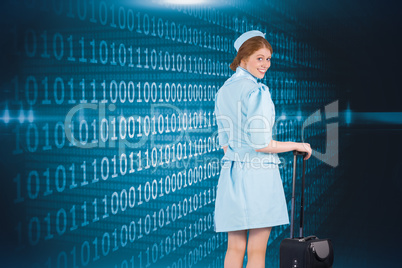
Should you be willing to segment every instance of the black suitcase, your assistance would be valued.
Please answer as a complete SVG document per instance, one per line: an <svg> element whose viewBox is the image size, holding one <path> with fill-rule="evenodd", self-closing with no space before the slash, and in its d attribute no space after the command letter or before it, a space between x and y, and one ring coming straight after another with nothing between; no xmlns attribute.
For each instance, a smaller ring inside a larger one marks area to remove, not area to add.
<svg viewBox="0 0 402 268"><path fill-rule="evenodd" d="M294 221L295 199L295 189L296 171L297 155L301 155L305 157L306 153L294 151L293 176L293 182L291 210L291 215L290 238L285 238L280 245L280 268L328 268L332 267L334 258L332 243L330 239L319 239L315 236L303 237L304 198L305 174L306 161L303 158L302 192L301 190L300 222L299 237L295 238L293 233L294 231Z"/></svg>

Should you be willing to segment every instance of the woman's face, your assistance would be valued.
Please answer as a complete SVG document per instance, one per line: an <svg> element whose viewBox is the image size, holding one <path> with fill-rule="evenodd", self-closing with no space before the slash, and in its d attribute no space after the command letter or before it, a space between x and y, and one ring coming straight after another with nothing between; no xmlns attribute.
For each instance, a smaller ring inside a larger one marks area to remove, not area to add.
<svg viewBox="0 0 402 268"><path fill-rule="evenodd" d="M264 78L266 71L269 69L271 62L270 63L271 57L271 51L264 47L256 51L247 59L241 60L240 66L245 69L249 71L250 73L256 77L261 79Z"/></svg>

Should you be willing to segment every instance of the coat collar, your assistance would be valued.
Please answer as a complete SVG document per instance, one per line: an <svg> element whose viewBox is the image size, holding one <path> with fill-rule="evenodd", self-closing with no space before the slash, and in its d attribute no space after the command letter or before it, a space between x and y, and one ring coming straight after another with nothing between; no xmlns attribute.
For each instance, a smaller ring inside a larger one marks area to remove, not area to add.
<svg viewBox="0 0 402 268"><path fill-rule="evenodd" d="M235 73L232 77L237 80L239 78L246 78L251 80L255 82L255 83L259 83L257 82L257 78L254 76L247 70L239 66L238 66Z"/></svg>

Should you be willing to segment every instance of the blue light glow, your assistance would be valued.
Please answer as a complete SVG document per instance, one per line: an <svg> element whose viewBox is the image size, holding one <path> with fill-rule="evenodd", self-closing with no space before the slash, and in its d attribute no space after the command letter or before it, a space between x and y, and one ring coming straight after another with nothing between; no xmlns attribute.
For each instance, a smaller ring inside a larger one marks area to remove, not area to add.
<svg viewBox="0 0 402 268"><path fill-rule="evenodd" d="M9 123L10 119L9 111L7 107L4 112L3 119L3 120L6 124Z"/></svg>
<svg viewBox="0 0 402 268"><path fill-rule="evenodd" d="M34 120L33 110L31 110L33 109L29 110L27 120L28 118L28 120L31 124Z"/></svg>
<svg viewBox="0 0 402 268"><path fill-rule="evenodd" d="M345 121L347 125L350 125L352 120L352 111L350 110L349 103L348 106L345 112Z"/></svg>
<svg viewBox="0 0 402 268"><path fill-rule="evenodd" d="M20 112L18 119L21 124L24 122L25 118L23 109L21 107Z"/></svg>

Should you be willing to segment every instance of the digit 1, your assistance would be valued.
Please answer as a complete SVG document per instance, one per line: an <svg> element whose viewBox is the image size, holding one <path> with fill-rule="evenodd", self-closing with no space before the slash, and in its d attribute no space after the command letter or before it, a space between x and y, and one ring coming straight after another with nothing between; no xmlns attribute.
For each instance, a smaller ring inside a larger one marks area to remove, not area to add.
<svg viewBox="0 0 402 268"><path fill-rule="evenodd" d="M91 7L91 17L89 21L93 23L95 23L98 21L95 18L95 7L94 0L90 0L89 3L89 4Z"/></svg>
<svg viewBox="0 0 402 268"><path fill-rule="evenodd" d="M106 98L106 86L105 79L101 84L103 88L103 101L102 99L101 103L107 103L108 101Z"/></svg>
<svg viewBox="0 0 402 268"><path fill-rule="evenodd" d="M114 41L111 45L112 53L112 59L110 63L112 64L110 65L117 65L117 63L115 59L115 44Z"/></svg>
<svg viewBox="0 0 402 268"><path fill-rule="evenodd" d="M76 258L77 260L76 253L76 247L74 246L70 253L71 253L72 257L72 266L70 267L77 268L79 267L76 265Z"/></svg>
<svg viewBox="0 0 402 268"><path fill-rule="evenodd" d="M93 133L94 136L92 142L93 143L98 143L98 141L96 133L97 133L96 130L96 124L97 126L96 121L96 120L95 118L91 124L93 127L93 131L94 135ZM96 174L95 175L96 177Z"/></svg>
<svg viewBox="0 0 402 268"><path fill-rule="evenodd" d="M24 199L21 195L21 176L22 175L18 174L17 175L13 180L13 182L16 182L17 186L17 198L14 199L14 203L17 204L15 203L20 203L24 201ZM19 224L21 224L20 222Z"/></svg>
<svg viewBox="0 0 402 268"><path fill-rule="evenodd" d="M45 146L43 146L43 151L49 150L53 149L52 148L49 143L49 126L47 122L43 128L42 128L45 132Z"/></svg>
<svg viewBox="0 0 402 268"><path fill-rule="evenodd" d="M130 56L129 55L130 63L129 62L128 67L132 67L130 68L134 67L133 60L133 49L131 45L128 49Z"/></svg>
<svg viewBox="0 0 402 268"><path fill-rule="evenodd" d="M76 223L76 216L75 209L75 205L73 205L71 209L70 210L70 211L72 215L72 226L70 227L70 231L76 230L78 227Z"/></svg>
<svg viewBox="0 0 402 268"><path fill-rule="evenodd" d="M112 250L115 251L117 251L119 247L118 248L117 241L117 230L115 227L114 233L113 231L112 235L114 238L114 246Z"/></svg>
<svg viewBox="0 0 402 268"><path fill-rule="evenodd" d="M111 126L111 132L113 128L113 137L112 135L111 140L117 140L116 131L116 119L114 116L110 124Z"/></svg>
<svg viewBox="0 0 402 268"><path fill-rule="evenodd" d="M87 59L83 56L85 56L84 45L84 37L82 37L79 42L81 46L81 57L79 59L80 62L87 62Z"/></svg>
<svg viewBox="0 0 402 268"><path fill-rule="evenodd" d="M98 100L96 100L96 83L94 78L93 81L92 80L91 85L93 89L93 100L92 98L91 103L98 103Z"/></svg>
<svg viewBox="0 0 402 268"><path fill-rule="evenodd" d="M183 147L184 155L183 159L187 159L187 144L185 141L183 144L184 149ZM191 158L191 156L192 158L191 153L189 157ZM191 144L190 146L190 152L191 150Z"/></svg>
<svg viewBox="0 0 402 268"><path fill-rule="evenodd" d="M74 56L73 55L73 38L71 34L67 39L68 42L70 47L70 54L68 58L66 59L69 61L74 61L76 60Z"/></svg>
<svg viewBox="0 0 402 268"><path fill-rule="evenodd" d="M69 10L67 14L65 15L70 18L74 18L75 17L73 12L71 11L73 10L72 3L73 0L69 0L69 5L67 6L69 6L68 10Z"/></svg>
<svg viewBox="0 0 402 268"><path fill-rule="evenodd" d="M45 77L42 81L42 82L44 89L44 100L42 100L42 104L51 104L51 102L48 98L48 77Z"/></svg>
<svg viewBox="0 0 402 268"><path fill-rule="evenodd" d="M141 51L139 46L136 50L136 51L138 55L138 64L135 66L138 68L142 68L141 61Z"/></svg>
<svg viewBox="0 0 402 268"><path fill-rule="evenodd" d="M99 217L97 215L97 197L96 199L95 197L94 202L92 202L92 203L94 207L94 215L93 222L99 221Z"/></svg>
<svg viewBox="0 0 402 268"><path fill-rule="evenodd" d="M140 12L138 12L137 11L136 16L138 19L138 25L137 23L138 26L136 31L138 32L136 33L142 33L141 28L140 30L141 27L140 26L141 22L140 17L141 19L140 14Z"/></svg>
<svg viewBox="0 0 402 268"><path fill-rule="evenodd" d="M76 102L76 100L74 100L74 91L73 84L74 86L73 82L73 78L71 78L68 83L68 84L70 87L70 100L67 102L70 104L75 104Z"/></svg>
<svg viewBox="0 0 402 268"><path fill-rule="evenodd" d="M95 57L96 53L95 52L95 40L93 39L90 43L90 44L92 47L92 53L93 55L91 60L89 61L92 63L96 64L98 62Z"/></svg>
<svg viewBox="0 0 402 268"><path fill-rule="evenodd" d="M81 167L83 171L83 180L81 184L81 186L84 186L88 184L88 181L86 179L86 161L83 161L83 165L82 163Z"/></svg>
<svg viewBox="0 0 402 268"><path fill-rule="evenodd" d="M87 103L87 100L85 98L85 79L82 79L81 83L80 81L80 85L82 88L82 100L81 98L80 103Z"/></svg>
<svg viewBox="0 0 402 268"><path fill-rule="evenodd" d="M47 168L45 172L42 174L45 176L46 180L46 191L44 192L44 196L47 196L53 193L53 190L50 190L50 175L49 168Z"/></svg>
<svg viewBox="0 0 402 268"><path fill-rule="evenodd" d="M109 215L107 211L107 195L105 195L104 199L102 201L104 202L105 206L104 205L105 209L105 212L103 216L103 218L105 218L109 217Z"/></svg>
<svg viewBox="0 0 402 268"><path fill-rule="evenodd" d="M73 262L71 267L74 268L78 268L77 263L77 255L75 247L73 247L73 248L70 252L73 257ZM59 266L59 264L56 265Z"/></svg>
<svg viewBox="0 0 402 268"><path fill-rule="evenodd" d="M94 246L94 249L95 255L93 259L93 261L95 261L99 259L100 259L98 252L98 242L97 237L96 237L93 242Z"/></svg>
<svg viewBox="0 0 402 268"><path fill-rule="evenodd" d="M141 161L141 151L139 151L137 155L138 157L138 167L137 171L141 171L142 170Z"/></svg>
<svg viewBox="0 0 402 268"><path fill-rule="evenodd" d="M72 121L70 125L69 123L69 126L71 130L71 134L69 146L74 146L76 145L74 135L74 121Z"/></svg>
<svg viewBox="0 0 402 268"><path fill-rule="evenodd" d="M114 29L117 25L115 23L115 16L114 12L115 6L114 4L110 6L112 18L111 20L110 27L114 27Z"/></svg>
<svg viewBox="0 0 402 268"><path fill-rule="evenodd" d="M43 50L44 50L42 54L41 55L42 58L50 58L50 56L47 50L47 31L45 30L41 36L43 39Z"/></svg>
<svg viewBox="0 0 402 268"><path fill-rule="evenodd" d="M45 238L43 239L47 240L51 239L55 236L52 234L51 233L51 226L50 221L51 221L50 217L50 213L49 212L45 218L44 219L46 223L47 221L47 234Z"/></svg>
<svg viewBox="0 0 402 268"><path fill-rule="evenodd" d="M71 182L70 189L76 188L77 186L77 184L75 182L75 165L73 162L71 166L69 169L71 172L72 184Z"/></svg>
<svg viewBox="0 0 402 268"><path fill-rule="evenodd" d="M84 203L81 207L84 213L83 222L81 226L83 227L89 224L88 220L87 219L87 212L86 205L86 201L84 201Z"/></svg>
<svg viewBox="0 0 402 268"><path fill-rule="evenodd" d="M112 159L113 164L114 168L114 173L113 171L112 178L114 178L118 176L118 175L116 171L116 155L114 155L114 157Z"/></svg>
<svg viewBox="0 0 402 268"><path fill-rule="evenodd" d="M94 168L94 177L92 183L98 182L99 180L99 178L97 176L97 169L96 162L97 162L95 158L92 164L92 165Z"/></svg>
<svg viewBox="0 0 402 268"><path fill-rule="evenodd" d="M139 196L139 200L137 204L140 205L144 202L141 200L141 192L142 194L141 187L142 189L141 183L138 188Z"/></svg>
<svg viewBox="0 0 402 268"><path fill-rule="evenodd" d="M142 252L141 250L138 256L139 260L139 267L143 268L142 267Z"/></svg>
<svg viewBox="0 0 402 268"><path fill-rule="evenodd" d="M129 173L134 173L135 171L133 165L134 167L134 162L133 157L134 153L132 151L129 156L130 160L130 168Z"/></svg>
<svg viewBox="0 0 402 268"><path fill-rule="evenodd" d="M145 64L144 68L148 69L149 68L148 61L148 48L146 48L145 51Z"/></svg>
<svg viewBox="0 0 402 268"><path fill-rule="evenodd" d="M139 228L139 232L138 239L142 238L143 237L142 230L142 218L140 218L138 222Z"/></svg>

